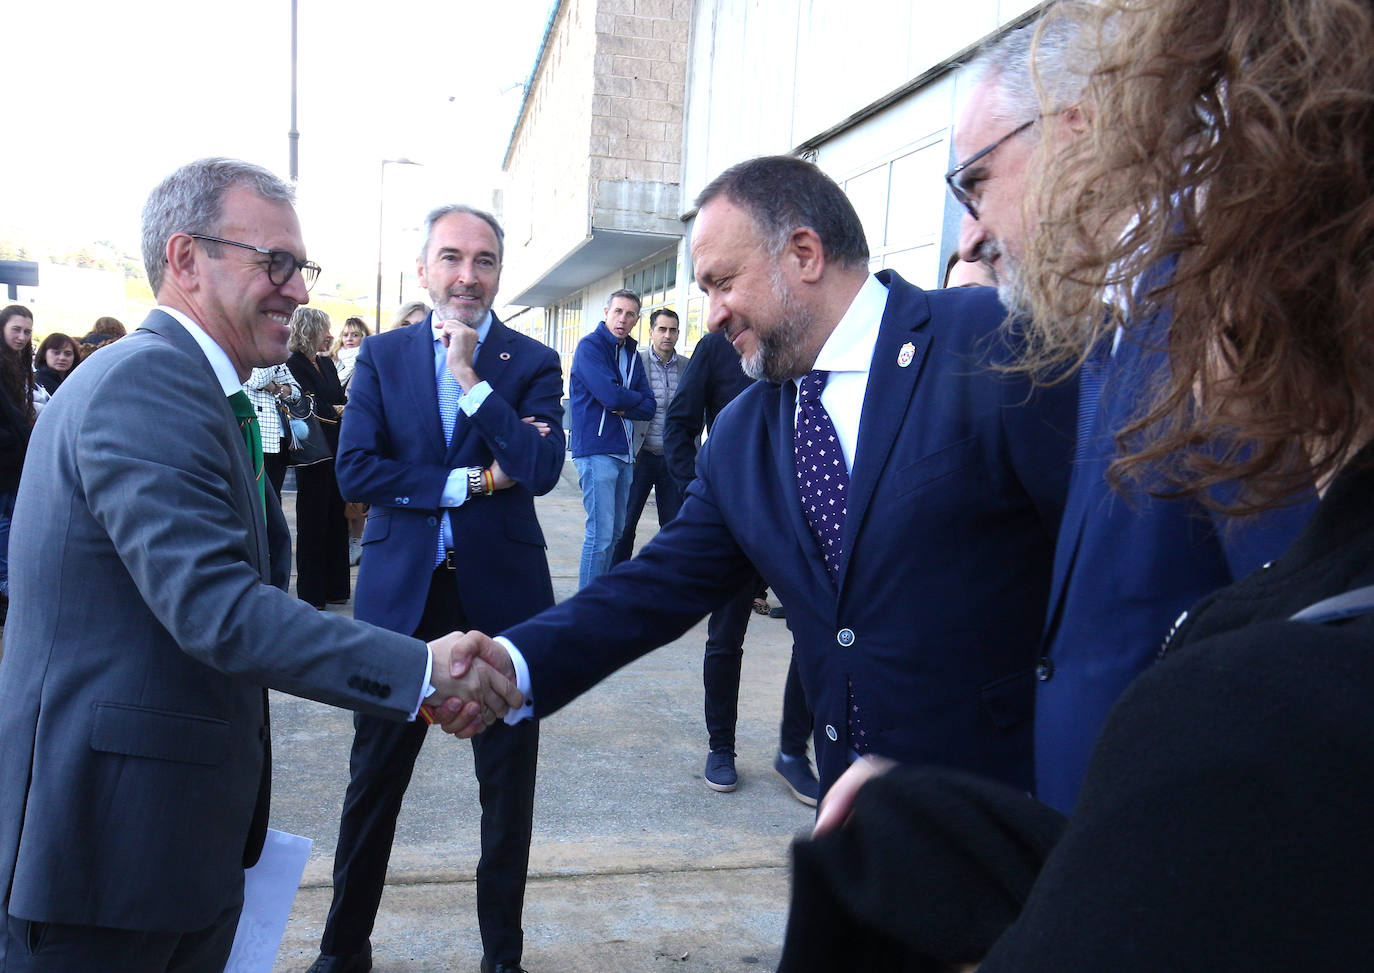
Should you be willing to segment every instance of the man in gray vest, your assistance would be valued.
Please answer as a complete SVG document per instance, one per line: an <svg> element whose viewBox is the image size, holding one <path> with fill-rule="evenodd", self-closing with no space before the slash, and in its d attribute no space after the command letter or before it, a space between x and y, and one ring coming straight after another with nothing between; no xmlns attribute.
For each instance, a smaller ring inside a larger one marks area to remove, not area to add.
<svg viewBox="0 0 1374 973"><path fill-rule="evenodd" d="M682 501L682 488L669 470L664 448L665 418L669 404L676 393L680 379L690 359L675 352L679 332L679 317L672 309L666 307L655 310L650 316L650 337L648 346L638 352L656 404L653 419L633 422L634 470L623 531L613 551L612 566L628 559L632 555L637 524L652 488L655 496L659 525L663 526L674 518Z"/></svg>

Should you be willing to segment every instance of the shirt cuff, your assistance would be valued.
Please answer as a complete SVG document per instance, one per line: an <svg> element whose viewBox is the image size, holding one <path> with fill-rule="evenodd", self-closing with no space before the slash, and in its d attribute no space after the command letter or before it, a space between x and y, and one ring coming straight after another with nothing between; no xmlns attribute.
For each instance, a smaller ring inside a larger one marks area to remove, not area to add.
<svg viewBox="0 0 1374 973"><path fill-rule="evenodd" d="M471 389L465 391L458 401L458 405L467 416L472 417L479 409L493 389L487 381L483 380Z"/></svg>
<svg viewBox="0 0 1374 973"><path fill-rule="evenodd" d="M441 506L448 508L455 508L461 506L468 497L468 475L471 467L462 467L450 471L447 478L441 496Z"/></svg>
<svg viewBox="0 0 1374 973"><path fill-rule="evenodd" d="M498 636L493 639L507 650L516 674L516 685L524 697L525 703L518 709L509 711L503 720L508 724L514 725L525 720L534 719L530 677L528 664L518 649L505 636Z"/></svg>
<svg viewBox="0 0 1374 973"><path fill-rule="evenodd" d="M426 669L422 677L422 685L421 694L407 720L414 721L424 700L438 690L430 681L430 677L433 671L434 660L433 651L426 642L425 646L426 654Z"/></svg>

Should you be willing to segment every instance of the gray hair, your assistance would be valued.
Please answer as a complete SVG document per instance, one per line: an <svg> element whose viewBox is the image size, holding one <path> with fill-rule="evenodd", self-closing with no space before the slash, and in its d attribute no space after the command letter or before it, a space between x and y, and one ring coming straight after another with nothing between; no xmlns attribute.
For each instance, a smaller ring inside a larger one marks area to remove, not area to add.
<svg viewBox="0 0 1374 973"><path fill-rule="evenodd" d="M1081 21L1075 15L1073 2L1055 5L1039 20L1005 34L979 51L969 67L978 82L986 81L999 94L991 110L1013 125L1071 107L1081 99L1095 63L1089 39L1081 37ZM1027 134L1036 137L1037 129L1033 127Z"/></svg>
<svg viewBox="0 0 1374 973"><path fill-rule="evenodd" d="M714 179L696 198L698 210L719 196L748 212L761 235L766 252L775 259L781 254L793 232L802 226L812 229L820 239L825 257L848 269L867 268L869 251L861 222L851 203L839 186L814 164L792 156L772 156L753 159L732 166Z"/></svg>
<svg viewBox="0 0 1374 973"><path fill-rule="evenodd" d="M145 268L152 291L156 295L163 281L167 242L175 233L194 233L215 235L221 218L224 198L230 190L240 185L247 185L264 200L293 204L295 197L294 188L264 168L237 160L225 158L204 158L183 166L164 179L149 195L142 214L142 251ZM206 252L212 256L219 256L220 244L206 243Z"/></svg>
<svg viewBox="0 0 1374 973"><path fill-rule="evenodd" d="M636 307L642 310L642 302L639 296L634 291L623 288L613 292L607 297L605 307L608 311L614 299L621 298L633 301L636 305Z"/></svg>
<svg viewBox="0 0 1374 973"><path fill-rule="evenodd" d="M331 321L327 313L319 309L306 306L298 306L293 313L290 322L289 351L302 353L309 359L313 359L319 352L320 336L331 328Z"/></svg>
<svg viewBox="0 0 1374 973"><path fill-rule="evenodd" d="M426 262L433 228L441 219L454 214L466 214L480 219L488 224L495 236L498 248L498 264L503 264L504 252L504 231L494 216L487 212L465 204L445 204L434 209L425 217L425 236L419 256L422 264Z"/></svg>

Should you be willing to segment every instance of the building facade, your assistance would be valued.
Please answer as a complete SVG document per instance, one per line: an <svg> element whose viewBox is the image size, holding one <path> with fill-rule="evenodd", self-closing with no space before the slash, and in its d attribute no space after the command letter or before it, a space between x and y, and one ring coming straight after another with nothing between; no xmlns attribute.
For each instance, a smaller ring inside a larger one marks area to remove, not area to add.
<svg viewBox="0 0 1374 973"><path fill-rule="evenodd" d="M947 195L942 176L953 164L950 134L961 95L959 67L985 38L1029 20L1041 5L1027 0L963 0L957 5L913 0L562 0L546 36L506 157L507 266L504 290L512 303L543 309L520 317L527 331L558 349L568 363L577 340L599 322L607 294L623 286L645 295L641 331L652 309L671 305L683 319L680 351L689 352L702 333L706 302L692 281L689 246L694 196L719 172L738 161L764 154L795 154L813 160L845 189L863 221L875 269L891 268L921 287L938 287L944 261L956 245L960 209Z"/></svg>

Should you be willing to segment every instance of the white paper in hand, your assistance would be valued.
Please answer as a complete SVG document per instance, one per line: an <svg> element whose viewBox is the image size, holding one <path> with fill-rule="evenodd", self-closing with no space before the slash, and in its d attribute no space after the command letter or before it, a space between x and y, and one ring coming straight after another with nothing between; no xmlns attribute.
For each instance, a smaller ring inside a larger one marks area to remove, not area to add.
<svg viewBox="0 0 1374 973"><path fill-rule="evenodd" d="M271 973L312 844L312 839L268 829L262 854L257 864L245 872L244 906L239 921L231 954L224 973Z"/></svg>

